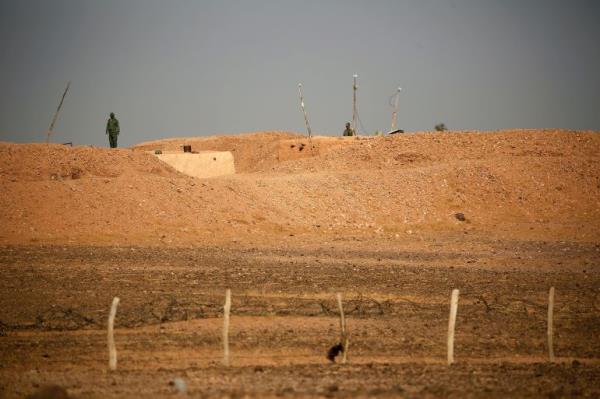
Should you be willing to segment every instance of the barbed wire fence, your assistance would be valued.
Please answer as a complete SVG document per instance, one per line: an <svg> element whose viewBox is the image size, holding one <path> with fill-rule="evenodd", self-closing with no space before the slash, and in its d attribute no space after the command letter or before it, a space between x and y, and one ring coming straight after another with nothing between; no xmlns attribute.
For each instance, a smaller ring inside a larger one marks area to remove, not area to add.
<svg viewBox="0 0 600 399"><path fill-rule="evenodd" d="M576 325L577 321L585 317L593 321L595 317L600 320L595 296L575 309L572 302L559 302L554 305L554 289L550 289L547 303L527 298L521 298L514 296L486 295L467 289L460 292L466 303L458 308L460 319L456 320L456 309L454 309L454 320L457 324L460 336L460 322L473 319L485 324L509 322L516 318L520 322L528 322L535 326L534 331L539 334L547 310L547 347L550 361L554 361L553 330L554 311L559 314L562 325ZM115 325L120 328L133 328L148 325L190 320L218 318L223 316L223 306L216 299L215 294L209 294L196 300L183 300L172 295L154 299L130 307L124 306ZM346 317L353 319L375 319L389 322L402 321L402 317L410 316L418 321L421 316L431 324L431 319L438 319L440 324L436 331L440 329L449 303L432 301L428 303L400 297L381 300L359 293L345 297L343 309ZM307 298L301 295L290 296L288 301L278 308L274 307L272 296L258 294L250 295L242 293L237 297L231 312L232 316L265 316L265 309L270 316L338 317L341 311L333 294L326 295L322 294ZM65 331L85 329L103 329L106 325L106 309L91 313L69 307L55 305L37 315L33 323L12 325L0 320L0 336L5 336L12 331L37 329L45 331ZM451 322L448 331L448 365L453 362L454 326ZM322 340L323 332L316 330L307 337ZM434 342L427 342L427 337L420 340L433 347ZM342 331L342 340L347 339L346 332ZM211 342L216 342L220 339L215 336ZM470 331L469 337L477 335ZM533 340L540 342L541 336ZM449 320L453 318L451 309ZM449 336L452 329L452 340ZM392 343L395 338L390 336Z"/></svg>

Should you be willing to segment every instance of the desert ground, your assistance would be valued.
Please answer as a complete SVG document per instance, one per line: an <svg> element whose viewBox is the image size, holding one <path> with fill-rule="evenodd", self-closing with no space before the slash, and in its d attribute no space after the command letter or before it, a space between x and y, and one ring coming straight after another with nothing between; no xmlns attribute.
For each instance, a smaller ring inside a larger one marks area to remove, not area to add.
<svg viewBox="0 0 600 399"><path fill-rule="evenodd" d="M23 398L53 384L62 387L71 398L264 397L396 397L403 398L492 397L600 397L600 133L546 129L487 132L426 132L374 137L306 137L289 131L167 139L114 150L81 146L0 143L0 398ZM198 151L229 151L234 157L236 174L201 179L180 173L153 155L154 150L179 151L184 144ZM345 364L326 359L328 349L340 341L336 293L342 293L350 343ZM112 297L120 297L115 328L118 368L108 370L107 321ZM453 362L450 366L445 355L451 290L460 289ZM226 289L231 289L230 367L223 366L223 307ZM547 335L548 291L555 287L553 362L549 360ZM185 382L187 393L181 393L175 380Z"/></svg>

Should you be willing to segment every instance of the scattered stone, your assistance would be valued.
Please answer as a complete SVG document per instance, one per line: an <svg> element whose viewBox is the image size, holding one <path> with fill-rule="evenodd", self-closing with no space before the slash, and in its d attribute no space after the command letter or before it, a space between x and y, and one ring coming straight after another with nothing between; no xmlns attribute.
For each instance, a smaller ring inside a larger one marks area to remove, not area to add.
<svg viewBox="0 0 600 399"><path fill-rule="evenodd" d="M71 171L71 179L73 179L73 180L81 178L83 172L81 169L77 168L73 168Z"/></svg>
<svg viewBox="0 0 600 399"><path fill-rule="evenodd" d="M466 221L466 218L464 214L462 213L455 213L455 215L454 215L457 220L462 221Z"/></svg>
<svg viewBox="0 0 600 399"><path fill-rule="evenodd" d="M184 394L187 393L187 385L183 379L178 377L177 377L172 380L169 383L170 386L174 386L176 390L180 393Z"/></svg>
<svg viewBox="0 0 600 399"><path fill-rule="evenodd" d="M327 387L327 391L331 392L335 392L339 391L339 389L338 385L334 384L331 385Z"/></svg>

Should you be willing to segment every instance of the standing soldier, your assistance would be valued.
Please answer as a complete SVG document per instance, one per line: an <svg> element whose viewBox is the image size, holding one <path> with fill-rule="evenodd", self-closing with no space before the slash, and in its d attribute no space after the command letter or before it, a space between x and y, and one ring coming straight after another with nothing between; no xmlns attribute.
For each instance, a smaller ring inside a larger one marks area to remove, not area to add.
<svg viewBox="0 0 600 399"><path fill-rule="evenodd" d="M346 123L346 128L343 133L343 136L354 136L355 134L354 130L351 127L350 121Z"/></svg>
<svg viewBox="0 0 600 399"><path fill-rule="evenodd" d="M119 121L115 118L115 114L111 112L110 117L107 122L106 133L109 137L110 148L117 148L117 139L120 132Z"/></svg>

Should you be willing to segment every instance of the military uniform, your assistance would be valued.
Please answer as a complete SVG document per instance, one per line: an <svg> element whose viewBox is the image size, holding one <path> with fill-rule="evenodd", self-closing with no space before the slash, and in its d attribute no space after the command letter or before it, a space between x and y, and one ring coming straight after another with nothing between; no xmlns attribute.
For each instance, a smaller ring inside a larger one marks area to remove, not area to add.
<svg viewBox="0 0 600 399"><path fill-rule="evenodd" d="M106 129L106 133L109 137L110 148L117 148L117 139L120 132L119 121L115 117L114 113L111 113L107 123Z"/></svg>
<svg viewBox="0 0 600 399"><path fill-rule="evenodd" d="M346 128L343 133L343 136L354 136L355 134L354 130L350 127L350 124L346 124Z"/></svg>

